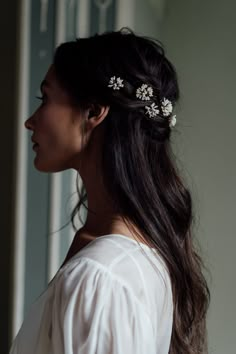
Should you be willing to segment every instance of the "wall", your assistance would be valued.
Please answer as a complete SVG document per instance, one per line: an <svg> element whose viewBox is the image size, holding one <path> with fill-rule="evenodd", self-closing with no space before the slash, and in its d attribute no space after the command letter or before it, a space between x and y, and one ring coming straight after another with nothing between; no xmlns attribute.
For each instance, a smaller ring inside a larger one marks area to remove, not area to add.
<svg viewBox="0 0 236 354"><path fill-rule="evenodd" d="M189 181L193 188L193 192L198 221L197 234L205 250L204 255L205 261L212 275L209 281L212 299L208 319L209 345L209 353L220 354L224 353L231 354L235 353L235 319L236 315L235 306L236 291L235 278L235 253L236 245L235 230L236 170L235 157L236 145L235 141L236 121L235 114L236 48L235 44L236 24L235 18L236 4L233 0L224 2L211 0L184 0L174 1L168 0L161 32L161 39L165 43L168 55L175 64L178 72L182 95L177 124L178 131L175 135L175 147L183 162Z"/></svg>
<svg viewBox="0 0 236 354"><path fill-rule="evenodd" d="M152 36L158 36L159 34L160 29L161 13L159 13L157 8L153 6L152 2L148 1L140 0L135 0L134 11L134 28L135 32L145 35Z"/></svg>

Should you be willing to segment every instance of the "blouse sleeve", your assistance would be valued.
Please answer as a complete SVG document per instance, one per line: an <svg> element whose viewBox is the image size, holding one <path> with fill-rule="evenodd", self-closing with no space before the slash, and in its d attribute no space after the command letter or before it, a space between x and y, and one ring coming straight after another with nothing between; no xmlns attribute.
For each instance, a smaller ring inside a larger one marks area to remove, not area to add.
<svg viewBox="0 0 236 354"><path fill-rule="evenodd" d="M107 269L89 259L80 259L76 266L72 269L62 273L56 284L52 310L52 327L51 336L52 354L122 354L127 353L131 354L156 353L154 337L152 326L144 307L129 287Z"/></svg>

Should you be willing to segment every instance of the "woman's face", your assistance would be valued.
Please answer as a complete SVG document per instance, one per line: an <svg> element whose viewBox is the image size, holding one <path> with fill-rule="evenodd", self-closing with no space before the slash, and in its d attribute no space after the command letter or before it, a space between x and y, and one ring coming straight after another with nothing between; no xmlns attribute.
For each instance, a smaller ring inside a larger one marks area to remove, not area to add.
<svg viewBox="0 0 236 354"><path fill-rule="evenodd" d="M30 118L25 123L25 128L32 130L32 141L38 144L33 148L36 154L34 162L36 168L41 171L48 172L56 172L75 167L78 163L78 156L81 151L82 123L83 118L78 109L74 107L67 92L62 88L57 80L53 67L51 65L41 85L42 99L42 103Z"/></svg>

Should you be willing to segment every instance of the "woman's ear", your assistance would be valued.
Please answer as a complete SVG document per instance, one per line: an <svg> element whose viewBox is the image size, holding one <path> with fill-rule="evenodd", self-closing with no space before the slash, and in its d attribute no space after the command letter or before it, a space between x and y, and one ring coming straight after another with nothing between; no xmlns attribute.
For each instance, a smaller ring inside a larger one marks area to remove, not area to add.
<svg viewBox="0 0 236 354"><path fill-rule="evenodd" d="M106 117L108 113L110 108L109 106L93 105L87 110L87 114L86 121L87 131L91 131L101 123Z"/></svg>

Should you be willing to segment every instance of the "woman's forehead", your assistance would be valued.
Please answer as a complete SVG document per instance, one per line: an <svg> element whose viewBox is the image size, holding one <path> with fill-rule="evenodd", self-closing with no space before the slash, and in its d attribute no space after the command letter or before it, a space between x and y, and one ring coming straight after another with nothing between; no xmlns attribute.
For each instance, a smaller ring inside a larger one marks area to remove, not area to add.
<svg viewBox="0 0 236 354"><path fill-rule="evenodd" d="M59 97L57 98L62 101L70 102L71 99L69 94L65 88L61 85L56 75L56 73L55 68L51 65L48 70L43 81L42 80L40 87L41 91L47 89L49 94L55 97Z"/></svg>
<svg viewBox="0 0 236 354"><path fill-rule="evenodd" d="M48 85L52 84L55 80L56 82L56 79L55 70L53 66L51 65L48 70L43 81L42 82L43 85Z"/></svg>
<svg viewBox="0 0 236 354"><path fill-rule="evenodd" d="M51 65L48 70L40 86L40 87L42 91L42 87L43 88L49 89L55 91L61 90L64 91L61 86L58 80L55 72L55 68Z"/></svg>

